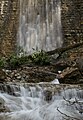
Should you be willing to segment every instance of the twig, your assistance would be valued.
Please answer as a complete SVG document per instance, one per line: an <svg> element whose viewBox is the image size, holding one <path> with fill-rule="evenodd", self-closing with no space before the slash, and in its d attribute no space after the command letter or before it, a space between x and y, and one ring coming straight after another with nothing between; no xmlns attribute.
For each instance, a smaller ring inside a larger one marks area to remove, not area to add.
<svg viewBox="0 0 83 120"><path fill-rule="evenodd" d="M59 112L60 113L65 116L71 119L72 120L80 120L80 119L70 116L60 111L58 107L57 109Z"/></svg>
<svg viewBox="0 0 83 120"><path fill-rule="evenodd" d="M73 101L73 102L69 100L65 99L65 97L62 98L71 105L75 104L76 102L77 101Z"/></svg>

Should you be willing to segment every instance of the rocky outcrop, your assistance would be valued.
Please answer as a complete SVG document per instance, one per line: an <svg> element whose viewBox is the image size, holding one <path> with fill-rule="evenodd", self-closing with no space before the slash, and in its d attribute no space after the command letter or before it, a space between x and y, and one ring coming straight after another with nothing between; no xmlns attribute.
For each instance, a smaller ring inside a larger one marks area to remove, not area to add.
<svg viewBox="0 0 83 120"><path fill-rule="evenodd" d="M17 38L17 33L19 21L19 17L20 3L19 5L20 0L13 0L15 1L9 0L0 0L0 11L1 9L0 16L0 56L3 55L7 56L7 55L11 54L11 52L15 51L16 47L15 48L16 44ZM81 0L77 1L79 0L62 0L61 3L61 15L62 27L62 31L64 43L63 45L65 46L68 45L83 41L83 35L82 24L83 26L82 17L82 12L83 1ZM41 4L40 0L39 2L39 6ZM34 2L33 3L34 5Z"/></svg>
<svg viewBox="0 0 83 120"><path fill-rule="evenodd" d="M82 17L82 7L83 1L81 0L62 0L61 2L62 8L62 12L61 10L62 16L61 15L62 23L62 30L64 42L63 46L65 47L58 49L49 53L52 53L48 55L56 54L54 55L56 56L50 56L53 58L51 62L51 66L45 67L34 66L30 67L29 66L21 67L15 70L11 70L3 69L5 70L0 70L0 82L7 81L19 81L36 82L51 81L57 77L60 81L62 83L83 83L83 35L82 24L83 26ZM3 56L10 55L12 51L15 51L16 47L15 48L16 43L18 26L19 14L19 9L20 5L19 4L19 0L13 0L15 1L9 0L1 0L0 3L0 7L1 11L0 16L0 57L3 53ZM4 8L4 9L1 8L5 7ZM59 71L60 73L57 72Z"/></svg>
<svg viewBox="0 0 83 120"><path fill-rule="evenodd" d="M4 69L4 73L5 72L7 77L6 77L5 81L8 82L25 82L29 83L34 82L32 83L43 82L48 82L53 81L56 77L56 73L53 72L53 67L51 66L33 66L31 67L25 66L21 67L17 68L19 69L9 70Z"/></svg>
<svg viewBox="0 0 83 120"><path fill-rule="evenodd" d="M62 0L62 5L61 3L62 7L62 14L61 18L62 24L62 29L64 42L64 46L71 44L72 44L83 41L83 27L82 29L83 23L83 14L82 16L83 12L82 14L83 8L82 9L83 3L83 1L81 0L77 1L79 0Z"/></svg>
<svg viewBox="0 0 83 120"><path fill-rule="evenodd" d="M21 1L17 0L13 0L15 1L9 0L5 0L7 1L3 0L3 1L1 0L0 1L0 11L1 9L0 16L0 56L7 56L9 55L16 50L16 49L15 45L16 47L17 35L19 20L19 2Z"/></svg>
<svg viewBox="0 0 83 120"><path fill-rule="evenodd" d="M0 96L0 113L3 112L9 112L10 111L6 105L5 107L5 103L4 98L3 100Z"/></svg>
<svg viewBox="0 0 83 120"><path fill-rule="evenodd" d="M62 71L61 74L60 74L56 77L59 79L60 83L64 83L68 84L72 83L70 84L78 84L83 83L83 79L82 76L79 71L78 68L70 67L68 67Z"/></svg>
<svg viewBox="0 0 83 120"><path fill-rule="evenodd" d="M76 62L78 61L69 61L69 59L65 61L61 59L58 62L54 63L52 63L48 66L42 66L32 65L34 66L25 65L21 66L16 69L3 69L1 73L1 82L15 82L13 83L17 82L26 83L24 82L31 83L47 82L50 82L57 78L60 81L58 82L65 84L63 83L68 84L78 84L83 83L83 67L79 61L78 65ZM81 57L80 60L82 61Z"/></svg>

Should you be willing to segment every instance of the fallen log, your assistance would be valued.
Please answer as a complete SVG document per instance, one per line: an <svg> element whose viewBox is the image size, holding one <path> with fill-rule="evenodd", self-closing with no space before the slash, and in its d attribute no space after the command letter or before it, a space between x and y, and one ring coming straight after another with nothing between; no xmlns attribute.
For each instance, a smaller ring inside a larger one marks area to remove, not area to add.
<svg viewBox="0 0 83 120"><path fill-rule="evenodd" d="M83 45L83 42L81 42L71 45L69 45L66 47L57 48L57 49L50 51L46 52L48 55L52 55L56 53L60 54L59 55L59 56L66 51L70 50L71 49L76 48Z"/></svg>

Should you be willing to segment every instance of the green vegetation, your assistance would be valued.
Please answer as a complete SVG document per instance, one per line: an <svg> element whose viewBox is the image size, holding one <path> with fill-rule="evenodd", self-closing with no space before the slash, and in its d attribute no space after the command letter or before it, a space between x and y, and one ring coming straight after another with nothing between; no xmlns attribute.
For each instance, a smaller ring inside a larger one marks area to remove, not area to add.
<svg viewBox="0 0 83 120"><path fill-rule="evenodd" d="M0 61L0 68L1 68L4 67L2 68L7 67L11 69L15 69L22 65L32 64L39 65L49 65L50 64L50 60L48 55L46 54L47 53L42 50L40 51L35 52L31 55L23 55L25 54L19 55L13 54L7 58L3 58L5 59L1 58Z"/></svg>
<svg viewBox="0 0 83 120"><path fill-rule="evenodd" d="M47 54L47 53L42 50L34 53L33 53L31 57L32 57L32 62L39 65L46 65L50 64L50 60L48 55Z"/></svg>
<svg viewBox="0 0 83 120"><path fill-rule="evenodd" d="M0 58L0 68L4 68L6 64L6 62L5 58Z"/></svg>
<svg viewBox="0 0 83 120"><path fill-rule="evenodd" d="M7 64L8 67L13 69L19 67L20 65L19 57L16 55L15 54L11 55L8 59L7 57L7 63L8 65Z"/></svg>

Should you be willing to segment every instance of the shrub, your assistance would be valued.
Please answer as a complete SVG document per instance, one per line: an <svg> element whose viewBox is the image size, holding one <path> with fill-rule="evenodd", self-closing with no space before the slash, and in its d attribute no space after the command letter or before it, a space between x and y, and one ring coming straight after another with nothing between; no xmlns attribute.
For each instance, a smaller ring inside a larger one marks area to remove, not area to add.
<svg viewBox="0 0 83 120"><path fill-rule="evenodd" d="M22 56L20 57L19 58L19 64L21 65L26 64L30 62L29 56Z"/></svg>
<svg viewBox="0 0 83 120"><path fill-rule="evenodd" d="M29 60L28 56L21 56L21 57L14 54L10 56L7 61L9 68L14 69L20 66L21 65L27 64Z"/></svg>
<svg viewBox="0 0 83 120"><path fill-rule="evenodd" d="M30 63L40 65L49 65L50 64L50 60L48 55L46 53L46 51L45 53L42 49L41 51L35 52L31 55L27 55L25 56L24 54L21 56L14 54L13 53L10 57L2 59L4 58L1 58L0 61L0 68L4 67L2 68L6 67L10 69L15 69L19 67L21 65L25 65L26 64L27 66L28 62L30 65Z"/></svg>
<svg viewBox="0 0 83 120"><path fill-rule="evenodd" d="M46 53L46 51L45 53L42 49L41 51L35 52L31 55L32 57L32 62L39 65L46 65L50 64L50 60L48 55Z"/></svg>
<svg viewBox="0 0 83 120"><path fill-rule="evenodd" d="M19 57L18 56L13 54L13 55L10 56L7 60L8 66L12 69L13 67L13 69L19 66L20 65L19 61Z"/></svg>
<svg viewBox="0 0 83 120"><path fill-rule="evenodd" d="M5 58L0 58L0 68L4 68L6 64L6 62Z"/></svg>

